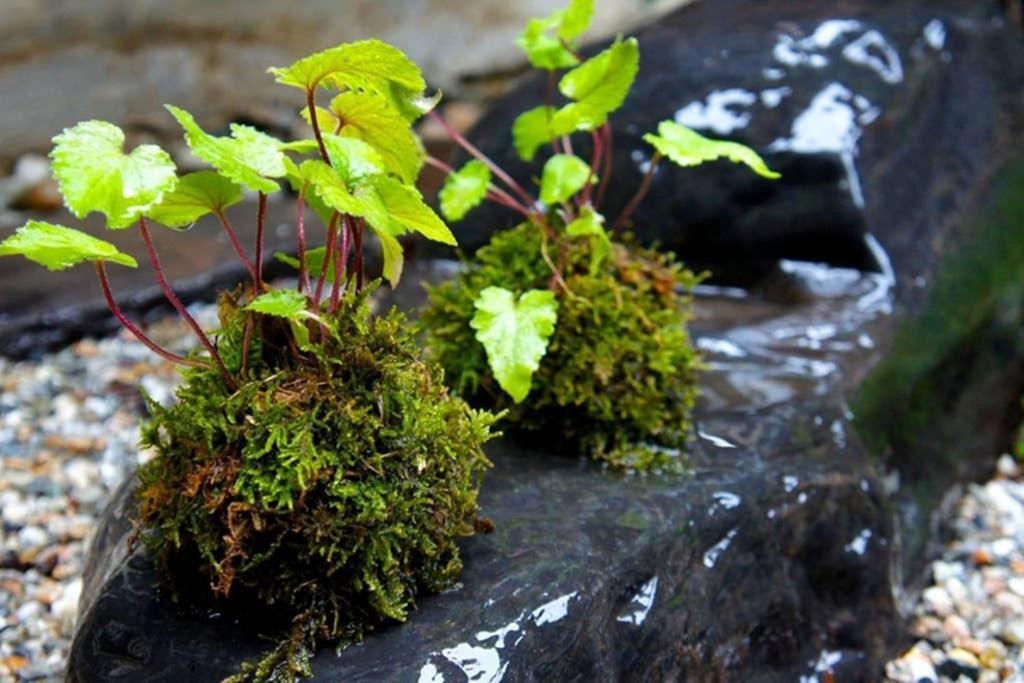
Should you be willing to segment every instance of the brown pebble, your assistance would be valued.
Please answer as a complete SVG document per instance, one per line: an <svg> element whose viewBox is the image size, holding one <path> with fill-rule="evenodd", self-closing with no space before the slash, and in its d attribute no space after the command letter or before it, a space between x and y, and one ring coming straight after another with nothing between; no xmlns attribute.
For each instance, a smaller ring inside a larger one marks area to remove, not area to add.
<svg viewBox="0 0 1024 683"><path fill-rule="evenodd" d="M17 655L13 655L0 659L0 671L6 670L9 674L14 674L29 664L29 659Z"/></svg>
<svg viewBox="0 0 1024 683"><path fill-rule="evenodd" d="M38 211L50 211L58 209L63 205L63 200L56 182L51 178L47 178L27 189L13 200L11 204L12 208L19 210Z"/></svg>
<svg viewBox="0 0 1024 683"><path fill-rule="evenodd" d="M983 548L979 548L974 551L972 559L977 566L987 566L992 564L992 558L989 552Z"/></svg>
<svg viewBox="0 0 1024 683"><path fill-rule="evenodd" d="M23 593L23 583L9 579L4 580L0 581L0 590L15 597L20 597Z"/></svg>
<svg viewBox="0 0 1024 683"><path fill-rule="evenodd" d="M76 454L86 454L101 451L106 447L107 443L105 439L80 436L72 436L48 435L44 440L44 445L49 448L64 450Z"/></svg>
<svg viewBox="0 0 1024 683"><path fill-rule="evenodd" d="M1014 574L1019 575L1024 575L1024 561L1019 558L1013 558L1010 562L1010 567Z"/></svg>

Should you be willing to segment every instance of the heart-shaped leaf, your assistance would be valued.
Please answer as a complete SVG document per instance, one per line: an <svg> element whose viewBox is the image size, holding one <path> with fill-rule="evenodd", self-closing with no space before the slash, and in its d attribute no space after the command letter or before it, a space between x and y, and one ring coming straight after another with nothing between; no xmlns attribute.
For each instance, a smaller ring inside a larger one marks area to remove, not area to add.
<svg viewBox="0 0 1024 683"><path fill-rule="evenodd" d="M573 155L567 154L556 154L546 162L542 174L540 200L549 205L559 204L567 200L584 187L591 175L591 167L581 159Z"/></svg>
<svg viewBox="0 0 1024 683"><path fill-rule="evenodd" d="M180 178L173 191L164 195L158 204L152 207L146 214L155 221L172 228L180 228L189 226L202 217L210 213L220 214L227 208L243 200L243 189L237 184L215 172L207 170L190 173Z"/></svg>
<svg viewBox="0 0 1024 683"><path fill-rule="evenodd" d="M93 237L81 231L70 228L41 221L32 220L28 222L0 244L0 256L9 255L21 255L53 271L61 270L86 261L107 261L130 267L137 267L137 262L131 256L121 253L114 244Z"/></svg>
<svg viewBox="0 0 1024 683"><path fill-rule="evenodd" d="M469 161L459 170L448 175L439 194L441 212L450 221L460 221L470 210L480 204L486 197L491 180L491 172L483 162L475 159Z"/></svg>

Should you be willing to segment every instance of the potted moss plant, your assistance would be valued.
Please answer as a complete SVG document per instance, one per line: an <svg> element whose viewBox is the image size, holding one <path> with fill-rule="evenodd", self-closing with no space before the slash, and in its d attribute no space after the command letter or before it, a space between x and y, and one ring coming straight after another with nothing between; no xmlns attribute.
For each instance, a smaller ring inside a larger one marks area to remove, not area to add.
<svg viewBox="0 0 1024 683"><path fill-rule="evenodd" d="M511 133L521 159L531 161L543 147L551 151L540 172L539 193L536 197L431 111L432 115L472 159L457 171L436 158L427 161L449 174L439 196L442 214L457 221L486 199L521 214L521 224L495 235L454 280L431 288L422 320L429 357L443 365L449 385L474 404L509 410L508 420L522 430L554 434L572 447L616 466L640 469L680 469L680 450L691 430L690 415L697 394L696 373L700 363L685 329L691 313L690 289L700 279L666 254L636 246L629 237L630 216L646 194L662 159L687 167L722 158L745 164L763 177L777 177L754 151L735 142L710 140L671 120L660 123L657 131L643 137L655 150L635 195L610 225L600 210L612 173L612 134L608 116L623 104L640 65L637 40L617 38L611 46L586 60L576 51L576 42L592 20L594 0L572 0L566 8L530 21L518 41L532 65L548 72L547 103L518 116ZM588 160L573 153L580 136L590 138ZM555 102L555 83L563 102Z"/></svg>
<svg viewBox="0 0 1024 683"><path fill-rule="evenodd" d="M107 265L138 266L112 244L72 228L32 220L0 244L0 255L20 254L53 270L92 262L110 310L126 328L153 351L181 366L183 379L172 407L150 402L151 417L142 428L142 441L157 453L141 470L138 496L140 537L173 597L187 603L259 606L279 627L282 643L239 674L239 679L288 680L309 672L308 656L319 642L351 642L384 620L404 620L420 594L451 586L462 568L456 539L474 533L480 477L488 464L480 446L492 436L493 413L473 410L444 387L439 369L423 360L400 312L371 316L368 299L376 285L364 279L363 256L371 233L383 248L384 277L394 286L402 271L401 235L412 232L453 245L454 237L413 186L424 157L410 124L436 102L423 98L425 84L417 66L395 47L373 40L337 46L273 71L278 81L302 91L314 138L285 143L248 126L232 125L229 137L209 135L183 110L169 106L194 154L212 168L180 176L170 156L155 145L143 145L125 153L123 132L112 123L86 120L54 138L53 169L66 205L78 218L95 211L104 215L108 229L137 229L160 288L197 337L201 345L186 357L169 352L144 334L119 308L107 278ZM220 223L249 273L249 282L219 296L219 329L202 330L167 283L150 233L151 223L177 230L208 216ZM266 203L284 179L299 193L295 223L298 274L296 287L272 289L262 277ZM241 244L228 216L246 190L258 194L256 241L251 256ZM325 131L318 124L316 97L321 90L335 93L329 107L342 121ZM307 207L316 212L327 227L325 244L313 249L306 241Z"/></svg>

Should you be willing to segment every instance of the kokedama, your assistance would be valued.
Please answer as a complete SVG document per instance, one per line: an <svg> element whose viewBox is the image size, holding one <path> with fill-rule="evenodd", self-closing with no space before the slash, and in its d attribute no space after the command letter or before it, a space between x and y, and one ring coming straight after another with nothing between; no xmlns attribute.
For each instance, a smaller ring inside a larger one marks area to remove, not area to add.
<svg viewBox="0 0 1024 683"><path fill-rule="evenodd" d="M542 167L537 198L431 112L472 159L457 171L438 159L427 160L449 174L441 194L441 210L449 220L458 220L486 199L520 214L524 222L485 245L455 280L430 289L430 304L422 316L428 356L444 366L448 383L474 404L509 409L509 421L526 431L557 434L581 451L619 467L670 469L683 468L681 450L690 431L690 414L697 395L696 373L699 363L685 328L691 314L690 290L699 279L667 255L634 246L626 231L663 158L686 168L721 158L744 164L766 178L778 177L753 150L734 142L711 140L669 119L643 138L655 149L640 186L609 229L600 210L612 173L612 133L608 118L627 97L640 63L637 40L617 38L611 46L585 61L574 46L593 18L593 0L572 0L566 8L530 21L518 41L532 64L548 73L547 103L519 115L512 128L514 146L523 160L530 161L546 145L552 153ZM573 135L589 137L590 161L574 154ZM554 85L565 101L556 107Z"/></svg>

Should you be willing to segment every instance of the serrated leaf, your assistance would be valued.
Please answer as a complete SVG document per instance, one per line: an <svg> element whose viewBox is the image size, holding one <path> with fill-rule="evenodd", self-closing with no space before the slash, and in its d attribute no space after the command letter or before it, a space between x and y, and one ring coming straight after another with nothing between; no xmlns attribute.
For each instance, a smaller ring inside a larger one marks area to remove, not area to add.
<svg viewBox="0 0 1024 683"><path fill-rule="evenodd" d="M385 172L385 163L380 153L371 145L359 139L330 134L323 134L322 136L329 160L335 171L342 179L349 188L355 187L368 177L380 174Z"/></svg>
<svg viewBox="0 0 1024 683"><path fill-rule="evenodd" d="M197 171L181 177L172 192L164 194L160 202L147 211L146 215L155 221L169 227L179 228L191 225L200 218L210 213L221 213L227 208L243 200L243 191L239 185L213 171Z"/></svg>
<svg viewBox="0 0 1024 683"><path fill-rule="evenodd" d="M586 31L592 20L594 12L594 0L571 0L569 5L565 9L558 32L559 37L567 41L571 41Z"/></svg>
<svg viewBox="0 0 1024 683"><path fill-rule="evenodd" d="M382 273L384 277L390 283L392 287L396 287L400 279L403 270L404 262L404 251L399 241L394 237L384 232L380 232L374 231L381 243L383 260L383 268Z"/></svg>
<svg viewBox="0 0 1024 683"><path fill-rule="evenodd" d="M362 215L363 208L361 204L349 189L344 181L332 167L319 160L306 160L298 167L301 178L308 182L314 193L330 210L345 214Z"/></svg>
<svg viewBox="0 0 1024 683"><path fill-rule="evenodd" d="M548 143L556 136L550 124L555 111L553 107L540 106L520 114L515 120L512 128L514 145L521 159L525 161L531 161L539 148Z"/></svg>
<svg viewBox="0 0 1024 683"><path fill-rule="evenodd" d="M633 84L639 65L639 47L636 38L630 38L624 41L617 40L613 45L588 60L563 76L559 83L559 89L567 97L575 101L558 110L553 116L552 127L557 131L570 127L574 130L592 130L604 124L609 114L621 106Z"/></svg>
<svg viewBox="0 0 1024 683"><path fill-rule="evenodd" d="M51 271L58 271L86 261L107 261L130 267L137 267L137 262L131 256L121 253L114 244L93 237L81 231L63 226L35 220L31 220L6 239L0 243L0 256L13 255L21 255L45 267Z"/></svg>
<svg viewBox="0 0 1024 683"><path fill-rule="evenodd" d="M314 54L299 60L288 67L271 67L268 71L276 76L277 82L309 91L319 87L335 87L369 91L388 98L398 111L412 118L423 111L415 104L421 98L426 85L418 66L399 49L380 40L373 39L343 44Z"/></svg>
<svg viewBox="0 0 1024 683"><path fill-rule="evenodd" d="M318 144L315 139L302 139L297 141L282 142L279 147L282 151L294 152L301 154L306 154L318 152L319 148Z"/></svg>
<svg viewBox="0 0 1024 683"><path fill-rule="evenodd" d="M405 116L391 106L385 99L371 94L359 92L344 92L331 101L331 112L342 125L339 135L358 139L371 145L382 157L386 168L406 182L415 182L423 162L424 152L418 137L414 134Z"/></svg>
<svg viewBox="0 0 1024 683"><path fill-rule="evenodd" d="M282 142L247 125L231 124L231 137L218 137L210 135L200 128L190 113L172 105L164 105L185 131L186 142L196 156L210 164L222 175L237 183L255 191L271 193L279 189L278 183L271 179L285 176L284 155L281 150Z"/></svg>
<svg viewBox="0 0 1024 683"><path fill-rule="evenodd" d="M593 0L572 0L566 8L557 10L545 17L529 20L524 30L517 38L516 42L524 51L531 64L538 68L549 70L573 67L580 62L572 50L575 46L574 39L586 30L592 18L593 12Z"/></svg>
<svg viewBox="0 0 1024 683"><path fill-rule="evenodd" d="M601 265L611 252L611 241L604 227L604 216L597 212L589 205L583 207L578 217L566 226L566 234L573 237L588 236L592 237L590 266L589 271L592 276L597 274Z"/></svg>
<svg viewBox="0 0 1024 683"><path fill-rule="evenodd" d="M529 392L533 375L547 350L547 343L553 333L557 319L557 304L553 292L546 290L531 290L524 293L517 302L513 293L505 288L491 286L483 290L474 302L476 312L470 323L486 352L489 364L500 386L519 404Z"/></svg>
<svg viewBox="0 0 1024 683"><path fill-rule="evenodd" d="M755 151L744 145L730 141L724 141L707 138L684 126L670 120L659 122L657 134L647 133L643 139L676 164L683 167L690 167L721 158L725 158L733 162L745 164L761 176L772 179L780 177L779 173L772 171Z"/></svg>
<svg viewBox="0 0 1024 683"><path fill-rule="evenodd" d="M546 162L542 172L540 200L549 206L562 203L567 200L584 187L591 174L590 166L580 158L569 154L555 154Z"/></svg>
<svg viewBox="0 0 1024 683"><path fill-rule="evenodd" d="M77 124L54 138L55 147L50 155L54 175L67 206L76 217L83 218L93 210L106 214L108 227L117 229L128 227L175 185L177 181L175 165L168 154L155 145L141 145L125 155L123 148L125 139L122 129L105 121L92 120Z"/></svg>
<svg viewBox="0 0 1024 683"><path fill-rule="evenodd" d="M441 212L448 220L453 221L461 220L470 210L480 204L486 197L491 180L491 172L483 162L474 159L467 162L461 169L448 175L439 194Z"/></svg>
<svg viewBox="0 0 1024 683"><path fill-rule="evenodd" d="M376 176L365 187L357 191L357 195L366 207L372 207L377 215L381 205L392 223L397 223L405 229L416 232L429 239L453 246L457 244L455 239L449 228L423 200L419 192L413 187L386 176ZM382 222L379 217L360 213L378 227ZM395 236L399 234L385 227L384 230Z"/></svg>

